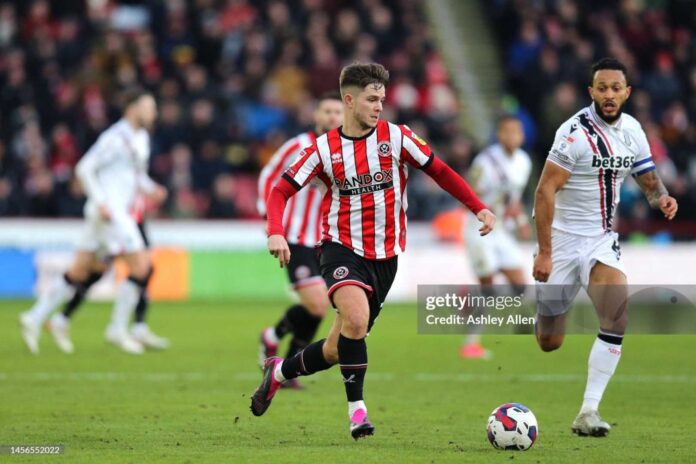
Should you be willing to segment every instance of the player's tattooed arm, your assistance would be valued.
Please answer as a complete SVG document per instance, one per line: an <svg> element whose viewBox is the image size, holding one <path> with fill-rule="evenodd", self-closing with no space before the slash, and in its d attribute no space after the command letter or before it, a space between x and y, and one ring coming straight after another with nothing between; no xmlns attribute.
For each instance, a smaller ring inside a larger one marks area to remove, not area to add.
<svg viewBox="0 0 696 464"><path fill-rule="evenodd" d="M677 200L670 196L666 188L656 172L656 170L652 170L648 172L636 177L636 181L644 193L651 207L662 211L667 219L672 220L676 214L678 207Z"/></svg>
<svg viewBox="0 0 696 464"><path fill-rule="evenodd" d="M668 191L654 169L636 178L639 185L643 191L650 205L654 208L659 208L659 198L664 195L668 195Z"/></svg>

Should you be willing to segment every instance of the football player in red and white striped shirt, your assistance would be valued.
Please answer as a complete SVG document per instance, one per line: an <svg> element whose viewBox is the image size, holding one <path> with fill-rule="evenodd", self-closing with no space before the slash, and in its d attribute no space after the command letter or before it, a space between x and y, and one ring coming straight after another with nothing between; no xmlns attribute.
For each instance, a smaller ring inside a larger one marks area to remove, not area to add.
<svg viewBox="0 0 696 464"><path fill-rule="evenodd" d="M252 397L251 408L254 415L263 415L282 382L301 375L310 375L339 363L346 391L351 436L356 439L373 434L375 428L368 419L362 391L367 365L366 337L380 311L396 273L397 257L406 247L406 185L409 167L423 170L444 189L471 209L482 223L481 235L489 234L496 218L479 200L465 181L431 152L430 147L407 127L380 120L389 74L381 64L355 64L342 69L340 85L345 114L344 125L319 137L285 173L268 197L268 245L270 253L279 258L282 267L292 259L285 237L282 218L288 199L313 179L318 178L327 188L322 204L321 272L338 315L327 338L311 344L291 359L273 357L266 360L263 381Z"/></svg>
<svg viewBox="0 0 696 464"><path fill-rule="evenodd" d="M281 338L289 333L293 335L286 358L291 358L312 341L321 322L330 304L327 295L327 289L321 274L316 246L320 239L321 205L326 188L323 184L312 183L291 198L285 211L283 226L290 251L293 257L287 267L288 275L300 301L288 308L276 326L266 328L261 335L260 363L263 368L265 359L275 355ZM277 184L285 170L297 159L300 152L306 147L313 145L318 135L322 134L341 125L343 121L343 106L338 91L321 95L314 116L315 130L302 133L292 138L282 145L261 172L258 184L259 192L258 209L260 214L266 215L266 200L273 186ZM284 385L293 388L301 388L296 378Z"/></svg>

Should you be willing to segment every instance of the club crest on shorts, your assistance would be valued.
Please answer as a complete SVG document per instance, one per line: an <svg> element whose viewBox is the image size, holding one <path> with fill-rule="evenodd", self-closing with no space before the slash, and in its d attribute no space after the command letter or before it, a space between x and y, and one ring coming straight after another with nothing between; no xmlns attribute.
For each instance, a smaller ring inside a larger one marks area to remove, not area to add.
<svg viewBox="0 0 696 464"><path fill-rule="evenodd" d="M306 279L311 276L311 271L309 267L305 265L301 265L295 269L294 275L297 280L301 280Z"/></svg>
<svg viewBox="0 0 696 464"><path fill-rule="evenodd" d="M333 277L336 279L342 279L346 277L349 273L349 269L345 266L341 266L337 268L336 268L333 273Z"/></svg>
<svg viewBox="0 0 696 464"><path fill-rule="evenodd" d="M390 142L384 141L379 143L377 148L379 156L383 157L387 157L391 156L392 152L392 147Z"/></svg>

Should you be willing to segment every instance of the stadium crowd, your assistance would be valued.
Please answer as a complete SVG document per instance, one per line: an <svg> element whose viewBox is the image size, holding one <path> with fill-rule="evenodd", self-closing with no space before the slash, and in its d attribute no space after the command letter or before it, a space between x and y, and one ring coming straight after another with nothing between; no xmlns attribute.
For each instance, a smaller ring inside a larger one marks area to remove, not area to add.
<svg viewBox="0 0 696 464"><path fill-rule="evenodd" d="M152 137L151 175L170 188L170 197L158 214L163 217L254 218L257 173L284 139L310 127L313 99L327 90L335 90L341 66L356 60L383 62L392 73L384 118L405 123L433 144L438 154L464 174L478 147L457 127L458 104L445 66L432 43L422 0L151 0L147 1L81 0L13 0L0 3L0 216L80 216L85 197L72 172L75 163L118 114L118 91L139 83L154 92L160 104L160 118ZM528 143L538 173L558 125L585 104L589 64L600 56L613 55L628 64L634 92L626 110L637 116L647 132L659 172L681 205L679 219L696 219L696 139L696 57L694 39L696 17L686 0L623 0L618 2L562 0L556 1L496 0L484 3L501 47L508 95L500 100L505 111L516 111L525 121ZM409 218L429 219L453 203L425 176L415 176L409 187ZM642 220L653 214L631 183L622 195L621 216Z"/></svg>
<svg viewBox="0 0 696 464"><path fill-rule="evenodd" d="M559 125L587 103L588 69L593 61L602 56L614 56L627 65L633 92L625 110L640 121L647 135L658 171L670 191L679 200L680 208L677 220L696 219L696 19L692 2L681 0L623 0L616 2L596 0L522 1L514 0L496 0L487 3L489 17L500 42L505 63L508 89L519 101L519 111L532 116L524 120L533 125L528 132L536 134L533 152L537 166L542 163ZM630 182L623 192L620 212L621 218L637 220L660 216L659 212L650 210L637 186Z"/></svg>
<svg viewBox="0 0 696 464"><path fill-rule="evenodd" d="M392 71L385 117L405 123L464 162L471 156L471 142L457 134L457 102L444 66L430 42L421 1L245 0L152 0L147 2L76 0L32 0L0 3L0 134L0 216L80 216L84 197L72 171L75 163L117 115L119 91L138 83L153 91L160 104L160 118L152 138L151 175L170 188L170 198L159 214L166 217L256 218L255 206L257 172L285 139L311 127L313 99L328 90L336 90L341 67L349 62L379 60Z"/></svg>

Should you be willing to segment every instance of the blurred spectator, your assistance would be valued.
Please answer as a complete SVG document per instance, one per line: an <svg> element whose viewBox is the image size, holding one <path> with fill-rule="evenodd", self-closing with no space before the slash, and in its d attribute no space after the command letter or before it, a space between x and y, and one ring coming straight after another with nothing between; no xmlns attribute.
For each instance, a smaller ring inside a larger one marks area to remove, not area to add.
<svg viewBox="0 0 696 464"><path fill-rule="evenodd" d="M232 176L225 174L221 174L214 179L212 196L206 217L213 219L232 219L237 217L237 212L234 201L234 193L233 189L234 183Z"/></svg>
<svg viewBox="0 0 696 464"><path fill-rule="evenodd" d="M83 210L86 199L79 180L73 176L65 183L60 186L60 189L58 203L58 212L60 216L66 216L71 217L80 216L83 214Z"/></svg>
<svg viewBox="0 0 696 464"><path fill-rule="evenodd" d="M119 93L136 82L152 90L159 102L160 119L152 134L151 173L171 188L171 195L161 214L172 217L254 217L255 175L273 152L291 135L311 128L314 99L326 91L337 89L340 68L354 60L383 62L391 72L392 80L384 117L413 127L434 146L437 153L464 171L472 149L470 140L458 133L458 99L450 84L448 72L430 41L422 0L338 2L331 0L224 0L80 1L17 0L0 3L0 133L3 144L0 153L0 215L81 215L83 195L71 172L80 157L119 114ZM413 218L429 218L443 206L426 198L409 215ZM430 190L415 188L411 196L429 195Z"/></svg>
<svg viewBox="0 0 696 464"><path fill-rule="evenodd" d="M589 70L592 62L604 56L612 56L627 64L632 94L626 110L638 119L646 132L658 171L670 192L681 202L677 221L696 219L696 175L696 54L692 53L696 22L692 2L673 0L650 2L631 1L609 2L598 0L565 0L554 2L540 2L509 0L486 2L491 22L503 49L508 88L537 122L540 128L540 136L532 152L537 154L536 165L542 165L557 129L564 120L591 102L586 90L590 80ZM627 187L622 194L621 216L631 218L661 217L658 211L648 210L632 182L627 182Z"/></svg>

